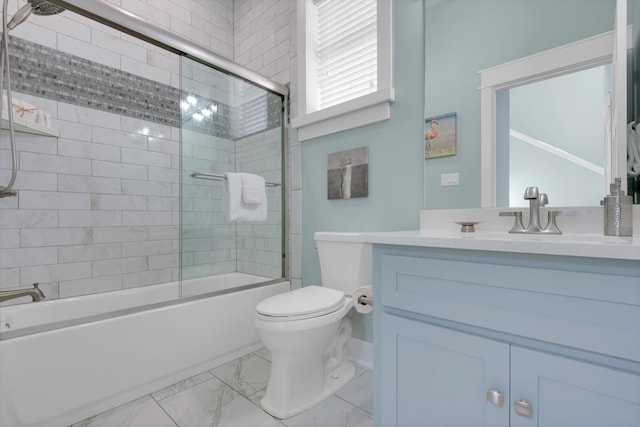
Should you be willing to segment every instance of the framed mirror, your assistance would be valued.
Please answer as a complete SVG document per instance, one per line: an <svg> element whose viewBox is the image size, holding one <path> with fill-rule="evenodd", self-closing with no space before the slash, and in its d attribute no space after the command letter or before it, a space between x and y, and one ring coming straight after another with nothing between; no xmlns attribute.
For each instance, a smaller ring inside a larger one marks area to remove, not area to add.
<svg viewBox="0 0 640 427"><path fill-rule="evenodd" d="M611 89L613 44L617 0L425 0L425 118L453 111L457 118L457 156L425 160L424 176L425 208L460 208L517 205L525 186L536 185L549 195L551 206L595 205L606 193L609 165L613 161L624 171L626 145L623 151L606 146L606 126L611 125L603 118L611 101L608 95ZM442 176L459 175L458 186L446 186ZM632 30L625 29L630 47L634 41ZM633 109L620 120L625 127ZM623 106L626 110L627 98L623 97Z"/></svg>

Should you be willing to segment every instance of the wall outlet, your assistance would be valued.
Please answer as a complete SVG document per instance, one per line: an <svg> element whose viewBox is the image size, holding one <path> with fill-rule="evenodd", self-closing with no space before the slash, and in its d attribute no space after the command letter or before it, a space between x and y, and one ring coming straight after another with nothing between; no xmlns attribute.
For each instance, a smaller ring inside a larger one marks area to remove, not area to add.
<svg viewBox="0 0 640 427"><path fill-rule="evenodd" d="M459 185L459 173L444 173L446 174L441 174L441 186L452 186Z"/></svg>

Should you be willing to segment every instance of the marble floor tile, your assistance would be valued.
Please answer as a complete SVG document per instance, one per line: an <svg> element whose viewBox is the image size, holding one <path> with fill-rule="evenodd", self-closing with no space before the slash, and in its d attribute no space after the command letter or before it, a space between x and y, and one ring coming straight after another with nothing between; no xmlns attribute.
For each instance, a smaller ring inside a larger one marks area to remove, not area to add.
<svg viewBox="0 0 640 427"><path fill-rule="evenodd" d="M264 347L260 349L253 353L265 359L266 360L271 361L271 355L269 350Z"/></svg>
<svg viewBox="0 0 640 427"><path fill-rule="evenodd" d="M150 396L146 396L141 398L72 425L71 427L140 427L144 426L163 427L176 427L176 425L172 420Z"/></svg>
<svg viewBox="0 0 640 427"><path fill-rule="evenodd" d="M357 376L336 393L337 396L349 402L372 415L373 413L373 371L364 371L361 375Z"/></svg>
<svg viewBox="0 0 640 427"><path fill-rule="evenodd" d="M283 425L261 410L251 402L217 378L213 378L159 401L161 406L180 427L283 427Z"/></svg>
<svg viewBox="0 0 640 427"><path fill-rule="evenodd" d="M263 358L251 353L209 371L242 395L248 397L267 386L269 377L271 364Z"/></svg>
<svg viewBox="0 0 640 427"><path fill-rule="evenodd" d="M169 386L156 392L152 393L152 397L157 401L161 400L185 390L190 388L200 383L213 378L213 374L207 371Z"/></svg>
<svg viewBox="0 0 640 427"><path fill-rule="evenodd" d="M281 421L287 427L373 427L373 419L365 412L351 404L334 396L332 396L309 410L301 414Z"/></svg>

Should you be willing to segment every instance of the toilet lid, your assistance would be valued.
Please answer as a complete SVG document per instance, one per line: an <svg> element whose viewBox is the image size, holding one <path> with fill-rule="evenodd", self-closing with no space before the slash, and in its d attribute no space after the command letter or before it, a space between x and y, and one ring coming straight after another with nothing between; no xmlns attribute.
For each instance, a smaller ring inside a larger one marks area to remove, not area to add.
<svg viewBox="0 0 640 427"><path fill-rule="evenodd" d="M307 318L319 316L330 313L337 310L344 304L345 296L343 292L329 288L325 288L318 286L309 286L270 297L259 303L256 307L256 311L261 315L279 318L302 317Z"/></svg>

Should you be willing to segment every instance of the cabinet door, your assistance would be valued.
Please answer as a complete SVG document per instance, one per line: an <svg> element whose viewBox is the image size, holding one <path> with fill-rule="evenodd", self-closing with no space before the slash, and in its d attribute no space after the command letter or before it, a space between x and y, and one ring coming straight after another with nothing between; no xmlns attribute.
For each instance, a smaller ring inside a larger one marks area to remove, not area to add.
<svg viewBox="0 0 640 427"><path fill-rule="evenodd" d="M640 376L625 372L549 354L512 346L511 419L512 427L538 426L543 427L640 427ZM525 400L531 405L531 417L516 414L515 407L515 400Z"/></svg>
<svg viewBox="0 0 640 427"><path fill-rule="evenodd" d="M380 381L376 393L381 393L375 404L382 406L376 413L375 421L377 426L424 427L436 426L461 427L507 427L509 422L509 345L413 320L386 314L381 315L380 366ZM487 400L487 391L492 389L502 394L503 403L499 406Z"/></svg>

